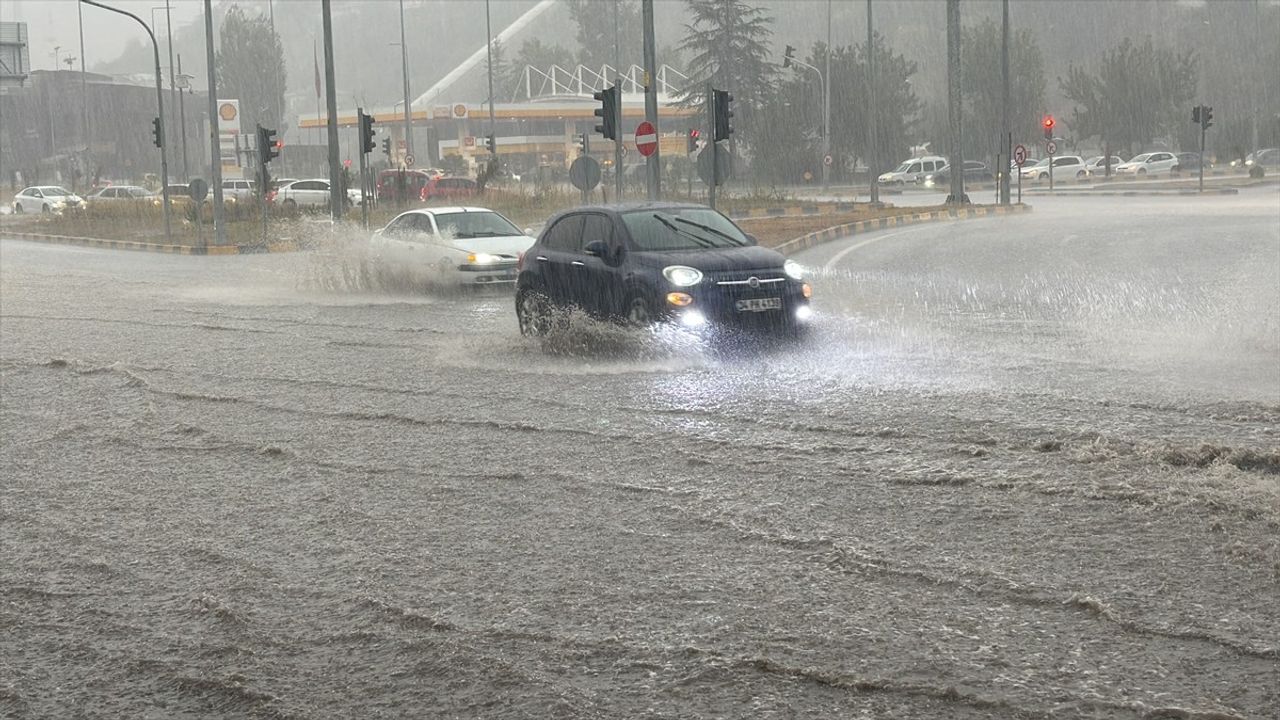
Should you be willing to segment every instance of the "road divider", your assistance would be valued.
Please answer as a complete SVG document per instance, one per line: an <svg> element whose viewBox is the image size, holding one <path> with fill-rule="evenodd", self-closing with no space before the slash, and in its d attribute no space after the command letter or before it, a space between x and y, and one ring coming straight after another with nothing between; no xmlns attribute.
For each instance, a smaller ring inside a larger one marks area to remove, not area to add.
<svg viewBox="0 0 1280 720"><path fill-rule="evenodd" d="M1031 211L1031 206L1024 204L1016 204L1007 206L988 206L965 208L952 208L922 212L916 212L848 223L809 233L777 245L774 249L787 255L814 247L821 244L852 236L906 225L997 216Z"/></svg>
<svg viewBox="0 0 1280 720"><path fill-rule="evenodd" d="M84 237L8 231L0 230L0 237L52 244L107 249L123 250L185 255L206 255L210 256L291 252L301 249L301 245L293 241L285 241L265 244L210 246L203 247L180 245L151 243Z"/></svg>

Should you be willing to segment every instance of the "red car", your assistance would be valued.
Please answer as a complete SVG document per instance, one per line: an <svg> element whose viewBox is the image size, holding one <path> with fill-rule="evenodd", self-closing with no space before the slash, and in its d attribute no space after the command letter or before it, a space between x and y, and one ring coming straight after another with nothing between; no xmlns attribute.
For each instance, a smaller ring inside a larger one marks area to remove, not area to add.
<svg viewBox="0 0 1280 720"><path fill-rule="evenodd" d="M399 199L400 177L402 171L395 169L382 170L378 175L376 186L376 196L379 201L395 201ZM403 170L404 180L405 198L422 197L422 192L430 183L434 176L422 170Z"/></svg>
<svg viewBox="0 0 1280 720"><path fill-rule="evenodd" d="M435 177L427 185L422 188L420 195L420 200L425 201L438 198L442 199L469 198L478 194L479 188L477 182L469 178L447 177Z"/></svg>

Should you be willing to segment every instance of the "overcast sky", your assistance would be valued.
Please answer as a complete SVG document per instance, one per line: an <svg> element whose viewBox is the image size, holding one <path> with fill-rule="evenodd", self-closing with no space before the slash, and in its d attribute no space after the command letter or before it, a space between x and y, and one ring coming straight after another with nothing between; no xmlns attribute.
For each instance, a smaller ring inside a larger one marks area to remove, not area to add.
<svg viewBox="0 0 1280 720"><path fill-rule="evenodd" d="M28 26L28 37L32 69L47 70L54 68L54 48L59 45L58 58L79 57L78 0L0 0L0 20L26 22ZM86 63L90 70L95 62L109 60L118 56L129 41L146 39L145 31L130 19L102 9L86 5L83 9ZM164 7L166 0L101 0L105 4L133 13L150 24L153 7ZM170 0L173 24L176 29L180 24L202 17L203 0ZM164 51L165 11L159 10L154 13L157 25L154 29ZM139 72L145 72L150 68L138 68Z"/></svg>

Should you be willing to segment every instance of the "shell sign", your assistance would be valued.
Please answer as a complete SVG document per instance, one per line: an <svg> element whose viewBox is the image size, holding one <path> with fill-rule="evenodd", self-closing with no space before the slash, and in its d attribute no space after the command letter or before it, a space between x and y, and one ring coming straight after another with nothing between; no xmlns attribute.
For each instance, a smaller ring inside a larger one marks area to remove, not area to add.
<svg viewBox="0 0 1280 720"><path fill-rule="evenodd" d="M238 134L241 130L239 108L239 99L217 100L219 121L219 130L223 133L227 133Z"/></svg>
<svg viewBox="0 0 1280 720"><path fill-rule="evenodd" d="M461 103L453 105L453 117L457 119L462 119L468 117L468 110L466 105Z"/></svg>

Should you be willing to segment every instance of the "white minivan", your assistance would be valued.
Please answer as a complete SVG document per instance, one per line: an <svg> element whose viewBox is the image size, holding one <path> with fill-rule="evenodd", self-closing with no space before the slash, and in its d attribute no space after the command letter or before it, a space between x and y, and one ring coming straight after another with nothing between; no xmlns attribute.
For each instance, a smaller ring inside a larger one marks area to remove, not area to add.
<svg viewBox="0 0 1280 720"><path fill-rule="evenodd" d="M925 177L940 171L948 166L948 159L938 156L925 156L904 161L896 168L879 176L878 183L886 185L902 185L908 183L922 183Z"/></svg>

